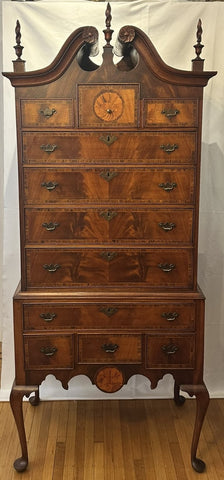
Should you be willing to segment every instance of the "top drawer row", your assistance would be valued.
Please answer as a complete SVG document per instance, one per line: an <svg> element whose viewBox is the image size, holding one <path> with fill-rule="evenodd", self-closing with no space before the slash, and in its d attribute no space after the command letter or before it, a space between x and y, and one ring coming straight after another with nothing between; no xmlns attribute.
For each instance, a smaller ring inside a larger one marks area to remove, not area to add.
<svg viewBox="0 0 224 480"><path fill-rule="evenodd" d="M139 126L139 115L138 108L133 109L133 114L131 115L129 103L126 108L129 114L125 114L125 110L119 115L113 115L113 107L107 110L112 113L102 114L102 110L95 110L93 102L88 109L82 110L82 103L79 104L79 112L75 103L72 99L44 99L42 100L21 100L21 117L22 127L27 128L42 128L46 130L53 128L72 128L76 127L85 128L109 128L117 127L134 128ZM156 127L183 127L196 127L198 118L197 100L177 100L173 99L153 100L145 99L144 101L142 126L147 128Z"/></svg>

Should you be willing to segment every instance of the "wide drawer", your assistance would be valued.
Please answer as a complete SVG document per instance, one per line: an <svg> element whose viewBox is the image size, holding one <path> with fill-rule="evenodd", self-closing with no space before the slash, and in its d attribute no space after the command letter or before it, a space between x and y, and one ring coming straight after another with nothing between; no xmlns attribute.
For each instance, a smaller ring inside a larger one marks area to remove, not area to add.
<svg viewBox="0 0 224 480"><path fill-rule="evenodd" d="M125 243L129 240L136 243L143 242L149 244L192 244L193 230L193 209L168 210L162 209L153 210L134 209L129 210L118 207L107 209L100 208L98 209L73 209L72 211L68 209L25 209L25 222L26 242L32 244L44 243L48 244L69 243L79 242L106 243L117 241Z"/></svg>
<svg viewBox="0 0 224 480"><path fill-rule="evenodd" d="M145 100L144 105L145 103L144 122L145 126L156 127L183 127L181 128L197 126L198 120L198 104L197 100L192 100L162 99L155 100L151 99L149 100Z"/></svg>
<svg viewBox="0 0 224 480"><path fill-rule="evenodd" d="M47 286L52 287L65 287L79 284L84 285L98 285L145 284L152 287L175 287L192 288L193 274L192 253L192 249L154 249L150 250L138 249L116 249L112 250L102 249L76 249L72 250L52 249L26 249L26 261L27 283L28 288L33 287L43 288Z"/></svg>
<svg viewBox="0 0 224 480"><path fill-rule="evenodd" d="M196 153L196 136L195 132L179 132L123 132L103 133L95 132L77 133L25 132L23 135L23 162L32 164L35 163L53 164L58 163L75 163L82 162L91 163L95 162L106 163L124 163L126 160L129 163L150 163L177 164L186 163L190 164L195 163Z"/></svg>
<svg viewBox="0 0 224 480"><path fill-rule="evenodd" d="M195 334L181 334L183 335L175 334L159 335L155 334L151 334L146 337L146 368L153 368L151 369L160 368L175 368L186 368L193 369L195 362Z"/></svg>
<svg viewBox="0 0 224 480"><path fill-rule="evenodd" d="M107 329L136 329L191 330L193 331L195 327L195 303L176 303L172 302L168 303L138 304L122 304L109 302L101 304L73 304L69 305L63 304L46 303L38 304L25 304L23 312L24 324L24 330L53 330L65 328L70 329L98 329L102 328Z"/></svg>
<svg viewBox="0 0 224 480"><path fill-rule="evenodd" d="M25 203L28 205L37 205L44 204L48 205L57 204L71 204L81 202L100 202L125 203L136 201L143 203L158 204L192 204L194 200L194 180L195 172L193 168L144 168L140 169L122 168L111 169L105 170L101 168L91 169L53 169L24 168Z"/></svg>
<svg viewBox="0 0 224 480"><path fill-rule="evenodd" d="M73 368L74 364L74 335L59 335L49 334L47 335L28 335L24 336L25 362L25 369L36 369L40 370L52 368L61 369Z"/></svg>
<svg viewBox="0 0 224 480"><path fill-rule="evenodd" d="M61 100L51 99L42 99L38 100L21 100L21 111L22 127L36 127L45 129L59 127L73 127L74 125L75 117L73 103L72 99Z"/></svg>
<svg viewBox="0 0 224 480"><path fill-rule="evenodd" d="M123 335L106 334L91 334L89 335L81 334L77 336L78 338L78 363L105 364L119 364L123 363L134 364L142 362L142 335L128 335L122 334Z"/></svg>

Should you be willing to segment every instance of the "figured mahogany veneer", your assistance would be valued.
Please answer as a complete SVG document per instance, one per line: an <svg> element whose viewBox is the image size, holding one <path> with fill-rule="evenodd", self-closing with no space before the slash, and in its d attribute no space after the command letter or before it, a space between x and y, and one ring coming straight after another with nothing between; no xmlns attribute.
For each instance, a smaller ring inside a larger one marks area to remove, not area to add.
<svg viewBox="0 0 224 480"><path fill-rule="evenodd" d="M117 205L110 208L91 208L79 209L75 208L71 209L48 208L42 209L29 208L25 209L25 222L26 244L35 244L38 238L38 244L59 244L98 243L100 242L112 244L116 242L127 244L127 242L149 244L171 244L192 245L193 239L193 209L173 208L172 209L160 208L155 209L146 207L147 209L133 207L132 209L123 207Z"/></svg>
<svg viewBox="0 0 224 480"><path fill-rule="evenodd" d="M179 131L161 132L128 132L112 131L108 130L104 132L93 132L69 133L66 131L62 133L48 132L23 132L23 162L26 164L51 164L55 165L88 163L89 165L100 163L107 165L109 160L109 164L122 164L128 161L128 165L135 164L175 164L195 164L196 160L196 150L197 140L195 131L189 131L183 132Z"/></svg>
<svg viewBox="0 0 224 480"><path fill-rule="evenodd" d="M67 388L69 380L76 375L86 375L101 390L108 393L117 391L135 374L147 376L153 389L164 375L171 374L174 379L174 400L179 405L184 404L180 389L197 398L197 411L191 451L192 466L200 473L206 466L196 455L200 433L209 398L203 379L204 311L204 297L197 284L197 259L201 137L203 87L216 72L204 72L201 57L201 21L198 25L196 51L192 72L181 71L168 66L162 61L148 37L138 28L126 26L120 30L115 49L122 59L114 64L111 23L111 9L108 3L106 13L105 45L101 67L93 63L89 56L97 53L98 33L94 27L79 28L72 33L51 65L38 71L25 72L22 54L20 23L16 25L16 59L13 73L4 73L15 87L17 120L21 246L21 283L14 297L15 362L16 376L10 399L21 443L22 456L13 464L18 472L27 469L28 457L22 410L22 398L34 391L33 406L39 403L39 385L51 373Z"/></svg>

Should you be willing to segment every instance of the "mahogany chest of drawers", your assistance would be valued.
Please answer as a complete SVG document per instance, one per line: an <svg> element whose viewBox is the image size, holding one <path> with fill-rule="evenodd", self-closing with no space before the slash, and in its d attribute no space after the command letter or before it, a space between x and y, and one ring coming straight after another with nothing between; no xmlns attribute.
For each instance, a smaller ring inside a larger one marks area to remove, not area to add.
<svg viewBox="0 0 224 480"><path fill-rule="evenodd" d="M71 35L50 66L41 70L26 73L21 59L20 26L17 22L17 57L13 73L5 73L15 88L17 116L21 244L21 283L14 297L14 316L16 376L11 395L11 404L17 424L23 455L13 464L19 472L26 468L28 459L21 405L24 394L36 393L30 400L34 404L39 402L38 387L48 374L53 374L67 388L68 382L74 375L85 374L102 390L109 393L119 390L133 374L142 374L149 378L153 389L166 373L171 373L174 379L174 399L178 405L185 401L179 394L180 388L197 398L197 412L192 445L192 465L198 471L203 471L204 463L196 457L197 444L209 399L203 378L204 297L197 285L197 258L202 102L203 88L216 72L204 72L200 52L201 24L198 24L196 54L191 73L169 68L161 59L149 39L140 29L127 26L120 30L115 49L122 59L114 64L110 8L108 4L106 14L105 44L102 63L99 67L88 58L96 52L98 33L94 27L80 28Z"/></svg>

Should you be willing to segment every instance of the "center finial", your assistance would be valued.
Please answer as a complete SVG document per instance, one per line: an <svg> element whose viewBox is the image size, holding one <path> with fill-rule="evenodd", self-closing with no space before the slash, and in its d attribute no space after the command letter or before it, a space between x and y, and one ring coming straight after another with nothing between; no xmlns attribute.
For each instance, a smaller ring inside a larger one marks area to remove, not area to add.
<svg viewBox="0 0 224 480"><path fill-rule="evenodd" d="M105 14L106 16L106 26L107 28L103 31L105 36L105 39L107 43L107 46L110 46L110 42L112 38L113 30L110 28L111 24L112 17L111 14L111 7L109 2L108 2Z"/></svg>

